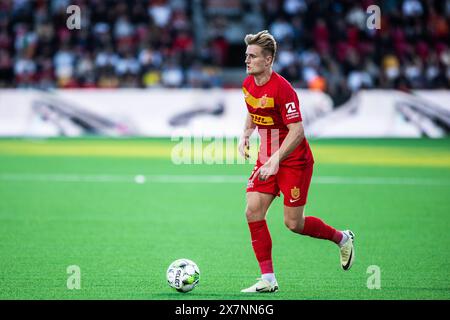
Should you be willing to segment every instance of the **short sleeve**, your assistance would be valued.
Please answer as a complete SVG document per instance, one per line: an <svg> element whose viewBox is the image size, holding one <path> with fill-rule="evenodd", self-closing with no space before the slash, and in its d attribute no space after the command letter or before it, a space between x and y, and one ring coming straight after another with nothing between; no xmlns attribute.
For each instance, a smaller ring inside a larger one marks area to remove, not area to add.
<svg viewBox="0 0 450 320"><path fill-rule="evenodd" d="M302 120L300 109L299 100L297 94L293 88L289 85L283 85L285 86L280 86L279 97L282 118L285 125L297 122L301 122Z"/></svg>

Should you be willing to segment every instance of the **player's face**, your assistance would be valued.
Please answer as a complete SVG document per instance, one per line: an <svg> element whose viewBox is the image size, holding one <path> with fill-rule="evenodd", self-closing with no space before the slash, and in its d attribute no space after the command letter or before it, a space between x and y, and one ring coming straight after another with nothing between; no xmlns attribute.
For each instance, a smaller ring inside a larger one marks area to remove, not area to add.
<svg viewBox="0 0 450 320"><path fill-rule="evenodd" d="M252 75L257 75L263 73L271 67L271 57L269 56L265 57L263 53L263 49L257 45L248 45L246 51L246 57L245 61L247 74Z"/></svg>

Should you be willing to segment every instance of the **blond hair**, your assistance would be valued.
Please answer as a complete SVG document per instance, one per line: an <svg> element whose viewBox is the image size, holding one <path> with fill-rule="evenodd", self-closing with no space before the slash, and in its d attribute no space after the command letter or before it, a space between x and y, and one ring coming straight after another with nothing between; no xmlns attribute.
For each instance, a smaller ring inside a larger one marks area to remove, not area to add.
<svg viewBox="0 0 450 320"><path fill-rule="evenodd" d="M277 49L277 44L274 38L268 31L269 30L265 30L261 31L256 34L247 34L244 39L246 45L257 45L261 47L264 55L266 56L270 55L273 57L272 62L275 58L275 57Z"/></svg>

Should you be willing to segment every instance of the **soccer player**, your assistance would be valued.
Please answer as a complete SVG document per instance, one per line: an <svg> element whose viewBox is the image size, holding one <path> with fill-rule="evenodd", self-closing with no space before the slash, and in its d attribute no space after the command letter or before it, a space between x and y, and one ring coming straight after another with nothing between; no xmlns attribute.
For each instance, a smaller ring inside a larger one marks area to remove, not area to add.
<svg viewBox="0 0 450 320"><path fill-rule="evenodd" d="M248 112L239 145L239 152L244 158L249 158L249 137L257 127L261 142L257 161L248 181L246 216L250 232L252 246L262 274L256 283L241 292L274 292L278 290L278 284L274 273L272 257L272 241L265 218L269 207L276 196L284 194L284 222L288 229L298 234L331 241L339 245L341 266L345 270L350 270L355 256L353 244L354 236L351 230L340 231L328 225L319 218L311 216L304 217L304 208L313 171L313 156L304 132L298 97L290 83L272 69L277 47L274 37L265 30L255 34L250 34L245 36L246 49L245 60L247 76L243 83L243 90Z"/></svg>

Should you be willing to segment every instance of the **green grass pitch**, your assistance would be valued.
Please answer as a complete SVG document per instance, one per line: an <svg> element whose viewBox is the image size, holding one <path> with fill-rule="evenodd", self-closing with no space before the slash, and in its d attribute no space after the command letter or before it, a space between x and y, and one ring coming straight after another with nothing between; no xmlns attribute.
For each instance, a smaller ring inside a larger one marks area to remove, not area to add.
<svg viewBox="0 0 450 320"><path fill-rule="evenodd" d="M214 164L176 165L171 160L171 151L175 143L167 139L57 139L41 140L1 139L0 144L0 299L9 299L306 299L450 299L450 140L413 139L409 140L310 140L316 162L305 215L317 216L338 229L350 228L356 235L356 261L349 273L340 270L338 248L332 243L294 234L283 225L282 198L276 199L269 212L268 219L273 241L273 255L280 291L275 294L243 295L239 290L252 284L259 275L244 214L246 178L252 169L252 164ZM194 291L184 294L176 292L167 285L165 278L166 269L173 260L184 257L194 260L201 270L200 284ZM72 265L79 266L81 273L81 289L67 289L67 268ZM371 265L380 269L380 289L369 289L373 277ZM146 183L135 183L135 175L145 175Z"/></svg>

